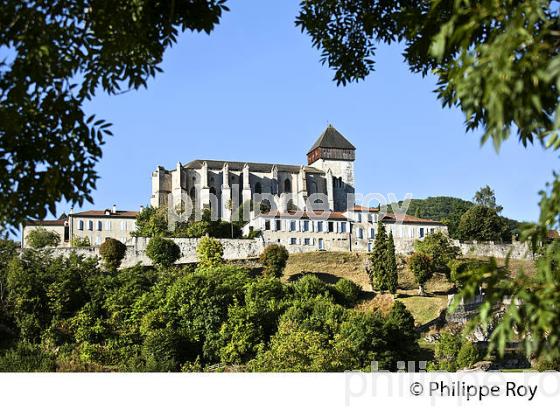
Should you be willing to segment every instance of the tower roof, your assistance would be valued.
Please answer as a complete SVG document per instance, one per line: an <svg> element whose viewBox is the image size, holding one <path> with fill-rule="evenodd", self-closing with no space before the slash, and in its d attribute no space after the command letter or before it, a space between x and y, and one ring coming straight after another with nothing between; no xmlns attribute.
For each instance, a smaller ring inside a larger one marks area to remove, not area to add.
<svg viewBox="0 0 560 410"><path fill-rule="evenodd" d="M343 135L330 124L329 124L309 151L311 152L318 148L330 148L352 150L356 149Z"/></svg>

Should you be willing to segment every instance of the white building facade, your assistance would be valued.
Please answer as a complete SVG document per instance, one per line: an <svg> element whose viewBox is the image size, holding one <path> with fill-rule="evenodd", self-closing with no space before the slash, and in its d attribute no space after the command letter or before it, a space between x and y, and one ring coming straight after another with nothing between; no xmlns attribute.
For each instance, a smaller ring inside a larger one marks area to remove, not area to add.
<svg viewBox="0 0 560 410"><path fill-rule="evenodd" d="M125 244L130 244L132 237L132 233L136 228L136 218L139 212L117 210L115 205L112 209L96 210L91 210L74 213L72 210L69 215L62 215L58 220L29 221L24 224L22 232L22 247L27 247L27 238L30 232L35 229L42 228L57 233L61 240L59 246L64 247L68 247L72 246L73 239L87 240L92 247L100 246L107 238L112 238L120 241Z"/></svg>

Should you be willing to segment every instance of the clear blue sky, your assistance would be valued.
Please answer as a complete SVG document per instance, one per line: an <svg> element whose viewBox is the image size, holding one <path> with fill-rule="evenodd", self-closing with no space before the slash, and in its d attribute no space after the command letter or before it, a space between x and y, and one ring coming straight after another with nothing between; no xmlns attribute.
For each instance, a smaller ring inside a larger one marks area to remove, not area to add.
<svg viewBox="0 0 560 410"><path fill-rule="evenodd" d="M229 1L230 11L211 35L186 33L165 56L162 74L150 81L148 89L115 96L98 95L87 108L113 124L114 137L104 145L104 155L97 167L100 177L94 196L95 205L86 204L83 208L106 208L116 203L119 209L138 209L139 205L148 203L151 191L151 173L159 164L172 169L178 161L185 163L196 158L305 164L307 150L330 121L357 147L356 175L358 192L396 193L399 199L408 191L418 198L445 195L470 199L479 187L488 184L495 189L498 201L504 206L504 215L523 220L535 220L538 216L538 192L551 177L553 168L559 166L557 156L536 146L525 149L513 137L497 155L490 144L480 148L479 133L465 134L462 113L442 108L432 91L435 87L435 80L410 73L404 63L398 46L379 48L376 58L376 71L363 82L339 88L332 80L333 72L319 63L319 52L311 47L310 39L293 25L300 1ZM68 211L68 205L61 204L59 211Z"/></svg>

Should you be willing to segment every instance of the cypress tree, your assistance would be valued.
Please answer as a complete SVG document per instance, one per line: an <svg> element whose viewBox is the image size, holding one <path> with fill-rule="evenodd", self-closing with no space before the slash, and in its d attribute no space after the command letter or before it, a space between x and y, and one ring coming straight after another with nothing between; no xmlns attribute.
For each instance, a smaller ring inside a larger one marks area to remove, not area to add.
<svg viewBox="0 0 560 410"><path fill-rule="evenodd" d="M390 293L395 294L397 289L398 281L398 276L396 256L395 246L393 236L391 231L387 240L386 259L386 288Z"/></svg>
<svg viewBox="0 0 560 410"><path fill-rule="evenodd" d="M378 291L382 291L386 290L386 283L385 279L386 275L386 261L387 237L384 225L379 220L377 227L377 233L373 251L370 257L371 264L370 273L370 279L373 289Z"/></svg>

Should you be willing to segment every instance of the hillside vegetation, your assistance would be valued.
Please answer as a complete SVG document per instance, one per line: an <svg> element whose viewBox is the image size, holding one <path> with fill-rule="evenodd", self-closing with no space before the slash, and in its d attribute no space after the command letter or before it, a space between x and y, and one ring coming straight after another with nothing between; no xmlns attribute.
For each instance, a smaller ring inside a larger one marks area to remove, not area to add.
<svg viewBox="0 0 560 410"><path fill-rule="evenodd" d="M475 206L475 203L459 198L444 196L439 196L435 197L430 197L423 199L412 199L406 212L407 215L439 221L447 225L450 236L455 239L460 239L458 229L461 218L465 212ZM506 217L500 216L500 219L513 236L518 232L519 222L515 220ZM388 207L388 212L395 212L391 203ZM402 207L402 201L399 201L399 207Z"/></svg>

